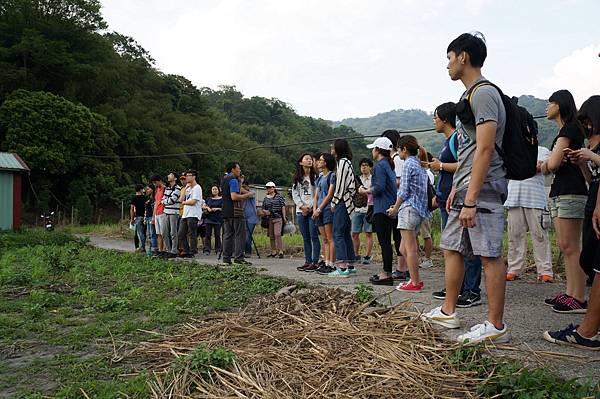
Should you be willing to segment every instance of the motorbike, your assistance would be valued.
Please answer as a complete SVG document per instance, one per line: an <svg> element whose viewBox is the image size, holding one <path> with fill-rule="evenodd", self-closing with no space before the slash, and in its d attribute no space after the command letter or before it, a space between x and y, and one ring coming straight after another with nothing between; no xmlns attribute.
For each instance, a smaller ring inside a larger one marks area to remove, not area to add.
<svg viewBox="0 0 600 399"><path fill-rule="evenodd" d="M46 231L53 231L54 229L54 225L53 218L54 212L50 212L49 214L42 214L41 217Z"/></svg>

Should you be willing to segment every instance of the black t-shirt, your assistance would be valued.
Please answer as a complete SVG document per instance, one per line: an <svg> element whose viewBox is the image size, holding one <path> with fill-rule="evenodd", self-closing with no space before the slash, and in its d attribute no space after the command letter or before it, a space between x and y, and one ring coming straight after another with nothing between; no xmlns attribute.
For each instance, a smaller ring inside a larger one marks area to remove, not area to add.
<svg viewBox="0 0 600 399"><path fill-rule="evenodd" d="M591 180L589 186L589 193L585 208L585 214L591 217L596 206L597 195L600 184L600 166L593 162L588 160L588 167L591 173ZM598 145L592 151L600 156L600 145Z"/></svg>
<svg viewBox="0 0 600 399"><path fill-rule="evenodd" d="M135 208L135 216L138 217L143 217L145 213L145 207L146 199L145 195L137 195L137 194L131 198L131 206L132 204Z"/></svg>
<svg viewBox="0 0 600 399"><path fill-rule="evenodd" d="M562 195L587 195L588 193L584 176L579 166L568 161L561 165L559 169L555 172L554 180L552 184L549 196L554 197ZM563 126L554 140L551 147L553 149L559 137L564 137L569 140L569 144L568 148L575 150L581 149L584 144L584 134L575 123L570 123Z"/></svg>

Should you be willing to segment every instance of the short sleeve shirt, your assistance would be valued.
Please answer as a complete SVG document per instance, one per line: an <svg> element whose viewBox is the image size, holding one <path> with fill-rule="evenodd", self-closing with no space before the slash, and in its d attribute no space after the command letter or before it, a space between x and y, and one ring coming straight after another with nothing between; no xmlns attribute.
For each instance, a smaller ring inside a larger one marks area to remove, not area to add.
<svg viewBox="0 0 600 399"><path fill-rule="evenodd" d="M588 167L591 173L591 180L589 186L589 193L586 205L585 210L586 215L592 215L596 205L597 196L600 184L600 166L594 162L588 160ZM600 156L600 145L597 145L592 151Z"/></svg>
<svg viewBox="0 0 600 399"><path fill-rule="evenodd" d="M578 165L567 161L561 165L554 175L554 179L550 191L550 197L556 197L562 195L587 195L588 193L584 176ZM553 149L559 137L563 137L569 139L569 144L568 148L575 150L581 149L584 144L584 133L575 123L568 123L561 128L558 135L553 141L551 149Z"/></svg>
<svg viewBox="0 0 600 399"><path fill-rule="evenodd" d="M458 191L466 188L470 181L476 146L476 126L492 121L497 123L495 135L495 143L500 148L502 144L506 121L506 114L502 99L498 91L492 85L482 85L473 92L471 100L471 108L473 112L475 125L463 125L457 116L456 122L458 135L458 167L454 174L453 181L453 187ZM500 179L505 178L505 172L502 160L497 151L494 151L491 159L489 168L486 176L483 182L491 182ZM461 100L466 98L468 90L462 95ZM473 84L475 84L486 79L482 77Z"/></svg>
<svg viewBox="0 0 600 399"><path fill-rule="evenodd" d="M202 205L203 201L202 196L202 190L200 185L196 184L195 186L186 190L184 197L186 201L194 198L197 202L193 205L184 205L183 215L182 218L194 218L201 219L202 215Z"/></svg>
<svg viewBox="0 0 600 399"><path fill-rule="evenodd" d="M134 206L135 210L135 216L138 217L143 217L145 212L145 208L146 198L144 195L137 195L133 196L130 203Z"/></svg>

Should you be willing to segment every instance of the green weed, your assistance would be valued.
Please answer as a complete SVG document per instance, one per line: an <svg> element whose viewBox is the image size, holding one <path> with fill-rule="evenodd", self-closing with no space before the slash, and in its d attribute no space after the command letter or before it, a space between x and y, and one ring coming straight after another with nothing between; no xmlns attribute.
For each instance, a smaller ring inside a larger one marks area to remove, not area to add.
<svg viewBox="0 0 600 399"><path fill-rule="evenodd" d="M175 368L188 368L198 373L205 378L209 376L212 370L211 366L221 368L226 368L232 365L235 360L235 354L220 346L213 348L209 348L204 345L200 345L187 355L179 357L175 364Z"/></svg>
<svg viewBox="0 0 600 399"><path fill-rule="evenodd" d="M356 290L355 296L357 300L361 303L366 303L371 302L374 298L374 294L373 287L364 283L360 283L356 286L355 290Z"/></svg>

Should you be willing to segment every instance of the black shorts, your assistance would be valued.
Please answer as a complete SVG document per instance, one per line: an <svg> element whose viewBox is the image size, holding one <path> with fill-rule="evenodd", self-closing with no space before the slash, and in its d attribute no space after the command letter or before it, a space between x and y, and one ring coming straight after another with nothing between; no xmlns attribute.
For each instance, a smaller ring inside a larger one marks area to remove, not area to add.
<svg viewBox="0 0 600 399"><path fill-rule="evenodd" d="M582 249L579 261L580 265L587 275L593 277L595 273L600 273L600 241L597 237L592 225L592 214L586 214L583 221L582 236Z"/></svg>

